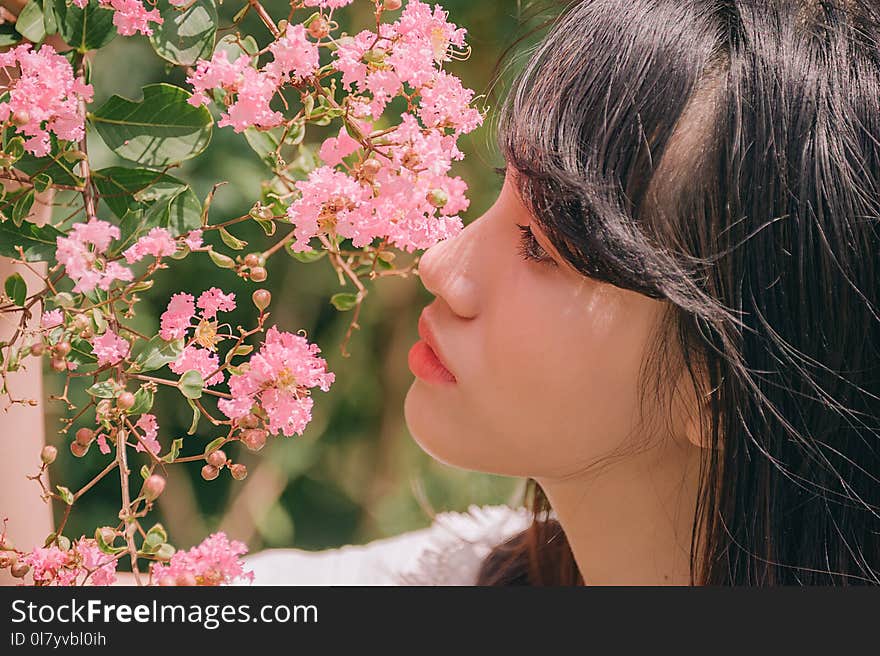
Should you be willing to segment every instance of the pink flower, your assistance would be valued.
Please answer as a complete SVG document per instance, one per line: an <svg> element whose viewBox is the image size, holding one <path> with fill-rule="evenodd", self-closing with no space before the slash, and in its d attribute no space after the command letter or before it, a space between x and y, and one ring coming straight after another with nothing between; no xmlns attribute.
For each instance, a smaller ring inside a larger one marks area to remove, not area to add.
<svg viewBox="0 0 880 656"><path fill-rule="evenodd" d="M49 329L57 326L63 324L63 313L61 309L56 309L43 313L41 317L41 329Z"/></svg>
<svg viewBox="0 0 880 656"><path fill-rule="evenodd" d="M96 439L100 452L105 455L110 453L111 450L107 441L107 437L103 432L97 435Z"/></svg>
<svg viewBox="0 0 880 656"><path fill-rule="evenodd" d="M116 580L116 572L117 560L112 556L102 552L94 539L81 537L77 542L74 549L79 558L81 570L85 573L92 572L86 582L96 586L112 585Z"/></svg>
<svg viewBox="0 0 880 656"><path fill-rule="evenodd" d="M76 223L67 236L59 236L56 240L56 260L63 265L68 276L76 283L73 288L73 292L90 292L97 286L107 291L114 280L133 280L133 275L130 270L116 262L106 262L102 256L112 240L119 238L120 234L118 227L107 222L93 218L87 223Z"/></svg>
<svg viewBox="0 0 880 656"><path fill-rule="evenodd" d="M184 237L184 242L190 249L195 250L202 247L203 242L202 241L203 231L199 229L188 232L185 238Z"/></svg>
<svg viewBox="0 0 880 656"><path fill-rule="evenodd" d="M158 431L158 424L155 416L151 414L142 414L134 426L144 431L144 433L135 445L135 451L142 452L146 450L141 443L142 441L152 453L157 454L162 449L157 439Z"/></svg>
<svg viewBox="0 0 880 656"><path fill-rule="evenodd" d="M212 375L220 365L218 355L209 350L189 344L177 359L168 365L173 372L181 375L189 370L197 370L201 374L206 386L211 386L223 382L225 378L224 373L220 371Z"/></svg>
<svg viewBox="0 0 880 656"><path fill-rule="evenodd" d="M215 88L221 88L234 91L238 86L245 70L250 66L251 62L250 58L244 55L238 56L233 62L229 61L226 51L217 49L210 60L199 60L192 74L187 77L187 83L194 87L194 94L186 101L195 106L209 103L209 98L205 92Z"/></svg>
<svg viewBox="0 0 880 656"><path fill-rule="evenodd" d="M218 311L228 312L234 310L236 306L234 299L236 294L232 293L226 294L216 287L212 287L204 292L200 295L196 304L199 308L203 310L202 316L207 319L211 319L215 317Z"/></svg>
<svg viewBox="0 0 880 656"><path fill-rule="evenodd" d="M298 81L314 73L319 64L319 53L318 46L308 40L305 27L299 24L288 26L283 36L271 44L269 48L275 59L265 66L265 72L279 80L292 76L293 81Z"/></svg>
<svg viewBox="0 0 880 656"><path fill-rule="evenodd" d="M319 155L324 162L330 166L335 166L341 162L343 158L360 148L360 143L350 136L343 125L340 129L338 137L332 137L325 140L320 149Z"/></svg>
<svg viewBox="0 0 880 656"><path fill-rule="evenodd" d="M84 118L79 101L92 102L93 88L74 75L70 62L64 57L58 54L51 45L44 44L35 52L31 44L22 44L0 54L0 67L11 69L19 68L20 73L17 79L13 78L5 87L9 95L7 99L0 103L0 123L15 119L18 124L16 130L26 137L24 146L26 150L38 157L46 156L50 151L50 131L62 140L79 141L84 137Z"/></svg>
<svg viewBox="0 0 880 656"><path fill-rule="evenodd" d="M231 582L239 578L243 578L252 581L254 577L252 571L245 572L240 556L248 552L245 544L236 540L230 541L223 532L217 532L204 539L200 544L186 551L177 551L167 565L153 564L153 577L162 584L180 585L193 580L196 585L218 585Z"/></svg>
<svg viewBox="0 0 880 656"><path fill-rule="evenodd" d="M130 347L129 342L119 336L110 329L107 329L104 334L93 337L90 341L99 366L110 365L116 364L125 358L128 354Z"/></svg>
<svg viewBox="0 0 880 656"><path fill-rule="evenodd" d="M218 122L218 127L232 126L235 132L239 133L250 127L259 127L268 128L276 126L283 120L283 116L280 112L272 110L270 106L271 101L278 90L278 79L252 68L246 68L243 73L234 102L229 105L226 112L221 114L221 118Z"/></svg>
<svg viewBox="0 0 880 656"><path fill-rule="evenodd" d="M162 24L163 20L158 9L147 10L140 0L99 0L100 4L114 9L113 23L120 35L129 36L139 32L144 35L149 36L154 32L148 23Z"/></svg>
<svg viewBox="0 0 880 656"><path fill-rule="evenodd" d="M184 337L192 319L195 314L194 296L183 291L172 295L166 310L160 317L160 329L159 334L162 339L168 341Z"/></svg>
<svg viewBox="0 0 880 656"><path fill-rule="evenodd" d="M149 232L138 239L137 242L124 251L123 254L129 264L133 264L149 254L157 258L165 256L173 255L176 250L176 243L167 229L159 227L154 227Z"/></svg>
<svg viewBox="0 0 880 656"><path fill-rule="evenodd" d="M459 79L443 71L438 71L431 86L422 87L419 116L427 127L440 126L450 126L458 133L469 133L482 123L483 118L478 110L469 106L473 96L473 91L463 87Z"/></svg>
<svg viewBox="0 0 880 656"><path fill-rule="evenodd" d="M31 567L34 582L43 582L49 584L56 581L60 572L71 560L69 552L61 549L54 544L48 547L35 547L32 552L22 557L21 561Z"/></svg>
<svg viewBox="0 0 880 656"><path fill-rule="evenodd" d="M266 340L247 363L246 373L230 376L229 385L232 400L224 399L218 400L218 408L232 420L246 415L254 401L258 401L269 417L269 430L289 436L300 434L311 419L312 400L306 389L317 386L327 392L336 375L326 371L326 360L315 355L321 351L317 345L311 344L302 336L280 331L273 325L267 332Z"/></svg>

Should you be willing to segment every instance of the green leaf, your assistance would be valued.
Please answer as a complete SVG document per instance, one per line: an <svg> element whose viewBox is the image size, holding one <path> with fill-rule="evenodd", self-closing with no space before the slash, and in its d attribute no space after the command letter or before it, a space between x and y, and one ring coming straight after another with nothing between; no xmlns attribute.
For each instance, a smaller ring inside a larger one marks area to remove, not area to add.
<svg viewBox="0 0 880 656"><path fill-rule="evenodd" d="M97 187L102 199L116 216L121 218L130 210L142 209L154 202L163 200L168 201L186 188L187 183L172 176L148 169L119 167L109 167L92 172L92 178Z"/></svg>
<svg viewBox="0 0 880 656"><path fill-rule="evenodd" d="M26 260L31 262L40 261L54 261L56 249L56 238L65 234L50 225L39 226L25 220L19 227L10 221L1 221L0 226L0 255L15 258L19 257L16 246L21 246Z"/></svg>
<svg viewBox="0 0 880 656"><path fill-rule="evenodd" d="M204 382L201 374L198 370L192 369L185 372L179 379L179 389L184 396L189 399L197 399L201 397L204 385Z"/></svg>
<svg viewBox="0 0 880 656"><path fill-rule="evenodd" d="M327 251L323 249L315 249L299 252L294 251L292 248L292 242L287 242L285 245L286 252L295 259L304 263L310 263L322 259L327 253Z"/></svg>
<svg viewBox="0 0 880 656"><path fill-rule="evenodd" d="M79 365L88 365L96 363L97 359L93 354L92 346L88 341L79 337L72 337L70 341L72 348L67 357L68 361L74 362Z"/></svg>
<svg viewBox="0 0 880 656"><path fill-rule="evenodd" d="M330 299L331 304L333 304L336 309L340 311L348 311L355 307L357 303L357 294L353 293L338 293L333 295Z"/></svg>
<svg viewBox="0 0 880 656"><path fill-rule="evenodd" d="M212 248L208 253L210 258L217 267L230 269L235 267L235 263L233 259L223 254L215 252Z"/></svg>
<svg viewBox="0 0 880 656"><path fill-rule="evenodd" d="M218 449L225 441L225 437L218 437L206 445L204 451L204 455L207 455Z"/></svg>
<svg viewBox="0 0 880 656"><path fill-rule="evenodd" d="M108 147L121 157L149 166L159 167L181 162L196 156L206 148L210 140L213 122L210 112L205 106L194 107L186 101L192 95L181 88L169 84L162 83L143 86L143 100L134 101L115 95L91 115L91 121Z"/></svg>
<svg viewBox="0 0 880 656"><path fill-rule="evenodd" d="M7 278L4 285L6 294L17 306L24 306L27 292L27 286L22 276L18 273L14 273Z"/></svg>
<svg viewBox="0 0 880 656"><path fill-rule="evenodd" d="M271 130L259 130L255 128L249 128L244 131L244 135L248 144L251 148L263 161L269 168L274 170L278 163L275 154L283 129L276 128Z"/></svg>
<svg viewBox="0 0 880 656"><path fill-rule="evenodd" d="M191 407L193 411L193 416L190 428L188 429L187 434L190 435L194 434L196 432L201 413L197 405L191 399L187 399L187 401Z"/></svg>
<svg viewBox="0 0 880 656"><path fill-rule="evenodd" d="M23 36L30 41L37 43L43 40L46 34L43 17L43 12L39 3L35 0L31 0L21 10L15 23L15 29Z"/></svg>
<svg viewBox="0 0 880 656"><path fill-rule="evenodd" d="M219 228L221 240L229 247L235 250L241 250L249 243L235 237L224 228Z"/></svg>
<svg viewBox="0 0 880 656"><path fill-rule="evenodd" d="M90 50L98 49L109 43L117 34L113 21L114 12L100 7L97 0L90 0L88 5L83 9L69 3L69 0L54 0L54 10L58 31L65 42L82 54Z"/></svg>
<svg viewBox="0 0 880 656"><path fill-rule="evenodd" d="M138 371L142 373L156 370L177 359L183 351L184 343L183 338L167 341L156 335L149 340L129 368L128 372Z"/></svg>
<svg viewBox="0 0 880 656"><path fill-rule="evenodd" d="M171 450L164 456L160 459L164 462L169 463L173 462L175 458L177 458L182 447L183 442L183 438L177 438L172 441Z"/></svg>
<svg viewBox="0 0 880 656"><path fill-rule="evenodd" d="M15 29L14 23L5 22L0 25L0 48L16 45L22 40L21 36Z"/></svg>
<svg viewBox="0 0 880 656"><path fill-rule="evenodd" d="M97 544L102 553L113 555L120 553L127 550L127 546L125 545L115 546L111 543L108 544L104 539L104 537L100 527L95 532L94 536Z"/></svg>
<svg viewBox="0 0 880 656"><path fill-rule="evenodd" d="M110 380L105 380L92 385L85 391L90 395L99 398L109 399L116 397L120 389L119 385L116 381Z"/></svg>
<svg viewBox="0 0 880 656"><path fill-rule="evenodd" d="M150 205L141 206L146 209L128 210L120 222L120 238L111 249L110 254L117 254L122 252L153 227L166 227L173 236L178 236L186 233L200 226L200 216L201 208L198 198L189 187L185 187L173 198L160 200Z"/></svg>
<svg viewBox="0 0 880 656"><path fill-rule="evenodd" d="M72 492L66 486L56 485L56 489L58 490L61 497L64 502L68 505L73 505L74 501L74 496Z"/></svg>
<svg viewBox="0 0 880 656"><path fill-rule="evenodd" d="M32 177L31 181L34 187L34 190L41 193L46 191L52 184L52 179L50 175L46 173L40 173Z"/></svg>
<svg viewBox="0 0 880 656"><path fill-rule="evenodd" d="M182 65L191 65L201 58L209 59L214 48L218 17L214 0L196 0L184 11L169 4L161 7L160 12L164 22L160 25L152 26L153 34L149 38L155 52L161 57L172 63Z"/></svg>
<svg viewBox="0 0 880 656"><path fill-rule="evenodd" d="M140 470L140 474L143 480L146 480L149 476L149 469L146 465L142 465L142 466Z"/></svg>
<svg viewBox="0 0 880 656"><path fill-rule="evenodd" d="M134 405L130 409L126 410L128 414L135 415L143 414L151 410L154 400L154 396L153 392L145 388L141 387L134 395L135 401Z"/></svg>
<svg viewBox="0 0 880 656"><path fill-rule="evenodd" d="M47 175L54 183L81 188L84 183L83 179L74 172L74 167L78 159L71 161L65 158L76 155L79 151L61 151L58 147L57 140L53 139L52 150L48 156L38 158L29 153L23 153L16 163L15 168L33 177L42 174Z"/></svg>
<svg viewBox="0 0 880 656"><path fill-rule="evenodd" d="M17 226L21 226L23 222L31 213L35 198L35 193L32 187L19 196L15 202L12 211L12 217L13 223Z"/></svg>

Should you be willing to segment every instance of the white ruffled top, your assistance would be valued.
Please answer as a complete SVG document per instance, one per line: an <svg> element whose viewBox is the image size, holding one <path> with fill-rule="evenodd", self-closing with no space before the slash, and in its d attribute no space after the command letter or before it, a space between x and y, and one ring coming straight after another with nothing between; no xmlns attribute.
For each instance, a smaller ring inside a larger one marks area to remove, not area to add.
<svg viewBox="0 0 880 656"><path fill-rule="evenodd" d="M253 571L255 585L473 585L483 560L494 547L527 528L531 520L531 513L524 507L514 509L506 505L484 506L471 505L466 512L447 511L437 514L429 527L359 545L346 545L338 548L316 551L288 548L267 549L244 557L245 569ZM246 581L238 585L249 585Z"/></svg>

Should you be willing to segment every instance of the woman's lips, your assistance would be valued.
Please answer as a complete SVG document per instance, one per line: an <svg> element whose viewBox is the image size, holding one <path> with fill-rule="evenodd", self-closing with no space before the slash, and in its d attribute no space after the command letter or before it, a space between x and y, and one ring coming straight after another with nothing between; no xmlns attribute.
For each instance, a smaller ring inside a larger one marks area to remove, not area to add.
<svg viewBox="0 0 880 656"><path fill-rule="evenodd" d="M456 378L446 365L436 345L437 343L428 320L423 313L420 317L418 323L418 331L421 339L413 345L408 354L408 362L411 372L418 377L431 382L444 383L456 383Z"/></svg>

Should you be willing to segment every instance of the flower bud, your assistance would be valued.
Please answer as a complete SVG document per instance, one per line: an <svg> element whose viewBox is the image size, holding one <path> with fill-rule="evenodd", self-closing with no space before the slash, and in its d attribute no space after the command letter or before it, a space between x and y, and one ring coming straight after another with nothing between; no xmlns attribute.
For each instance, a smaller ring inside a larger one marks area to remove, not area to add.
<svg viewBox="0 0 880 656"><path fill-rule="evenodd" d="M57 456L57 448L51 445L47 445L42 448L40 456L42 462L47 465L52 464L56 460Z"/></svg>
<svg viewBox="0 0 880 656"><path fill-rule="evenodd" d="M217 449L206 456L206 460L208 464L219 469L223 467L226 463L227 459L225 452L220 449Z"/></svg>
<svg viewBox="0 0 880 656"><path fill-rule="evenodd" d="M248 473L245 465L240 463L236 463L229 466L230 473L235 480L242 480L246 478Z"/></svg>
<svg viewBox="0 0 880 656"><path fill-rule="evenodd" d="M201 472L201 476L206 480L213 480L217 478L219 474L219 470L217 467L210 464L207 464L202 467Z"/></svg>
<svg viewBox="0 0 880 656"><path fill-rule="evenodd" d="M0 569L4 569L13 565L17 562L19 556L17 552L13 551L0 551Z"/></svg>
<svg viewBox="0 0 880 656"><path fill-rule="evenodd" d="M57 356L62 358L69 354L72 348L70 343L65 340L58 343L54 345L53 350L56 355Z"/></svg>
<svg viewBox="0 0 880 656"><path fill-rule="evenodd" d="M31 115L26 111L23 110L14 112L10 118L11 122L17 127L22 127L31 121Z"/></svg>
<svg viewBox="0 0 880 656"><path fill-rule="evenodd" d="M245 265L249 267L253 267L262 266L265 262L265 258L263 258L261 254L257 253L250 253L245 256L244 261Z"/></svg>
<svg viewBox="0 0 880 656"><path fill-rule="evenodd" d="M30 348L30 353L35 356L41 356L45 351L45 345L41 342L37 342L32 344Z"/></svg>
<svg viewBox="0 0 880 656"><path fill-rule="evenodd" d="M370 182L372 182L381 170L382 165L378 160L371 158L365 161L361 164L359 169L361 178Z"/></svg>
<svg viewBox="0 0 880 656"><path fill-rule="evenodd" d="M88 446L95 438L95 434L93 430L85 427L79 429L76 433L75 438L76 442L84 446Z"/></svg>
<svg viewBox="0 0 880 656"><path fill-rule="evenodd" d="M259 427L259 419L254 413L249 413L243 417L239 420L239 424L242 428L247 429L251 429Z"/></svg>
<svg viewBox="0 0 880 656"><path fill-rule="evenodd" d="M241 440L250 451L258 451L264 447L267 437L267 431L260 429L248 429L242 432Z"/></svg>
<svg viewBox="0 0 880 656"><path fill-rule="evenodd" d="M108 545L112 545L116 537L116 533L112 527L104 526L99 528L97 532L100 534L102 540Z"/></svg>
<svg viewBox="0 0 880 656"><path fill-rule="evenodd" d="M73 455L77 457L83 457L88 452L89 446L87 445L83 445L75 441L70 443L70 449Z"/></svg>
<svg viewBox="0 0 880 656"><path fill-rule="evenodd" d="M271 293L265 289L258 289L253 292L252 296L252 300L257 309L262 312L268 307L271 302Z"/></svg>
<svg viewBox="0 0 880 656"><path fill-rule="evenodd" d="M310 22L307 29L309 35L316 39L322 38L328 35L330 31L329 22L325 19L321 15Z"/></svg>
<svg viewBox="0 0 880 656"><path fill-rule="evenodd" d="M30 566L25 563L16 562L11 568L10 571L11 575L16 578L22 578L30 571Z"/></svg>
<svg viewBox="0 0 880 656"><path fill-rule="evenodd" d="M383 5L383 9L387 11L395 11L401 8L402 4L402 0L384 0Z"/></svg>
<svg viewBox="0 0 880 656"><path fill-rule="evenodd" d="M164 542L154 554L157 560L164 561L169 561L172 557L176 551L174 547L170 544Z"/></svg>
<svg viewBox="0 0 880 656"><path fill-rule="evenodd" d="M134 406L135 402L135 398L133 393L126 391L120 394L117 398L116 403L117 407L123 410L127 410Z"/></svg>
<svg viewBox="0 0 880 656"><path fill-rule="evenodd" d="M187 572L179 575L176 580L177 585L182 586L196 586L197 582L195 576L191 573Z"/></svg>
<svg viewBox="0 0 880 656"><path fill-rule="evenodd" d="M94 335L93 329L89 326L90 327L85 328L78 333L79 337L83 339L91 339Z"/></svg>
<svg viewBox="0 0 880 656"><path fill-rule="evenodd" d="M429 204L438 209L444 207L448 201L448 195L446 191L439 188L430 190L426 196L426 198Z"/></svg>
<svg viewBox="0 0 880 656"><path fill-rule="evenodd" d="M266 280L267 276L267 272L265 268L261 266L257 266L250 269L250 279L255 282L261 282Z"/></svg>
<svg viewBox="0 0 880 656"><path fill-rule="evenodd" d="M91 326L91 321L86 315L82 314L77 314L73 321L73 328L76 330L81 331Z"/></svg>
<svg viewBox="0 0 880 656"><path fill-rule="evenodd" d="M163 492L166 482L162 476L155 474L153 474L146 479L143 490L144 496L148 501L153 501Z"/></svg>
<svg viewBox="0 0 880 656"><path fill-rule="evenodd" d="M67 370L67 363L65 359L61 358L51 358L50 365L52 369L58 372L62 372Z"/></svg>

